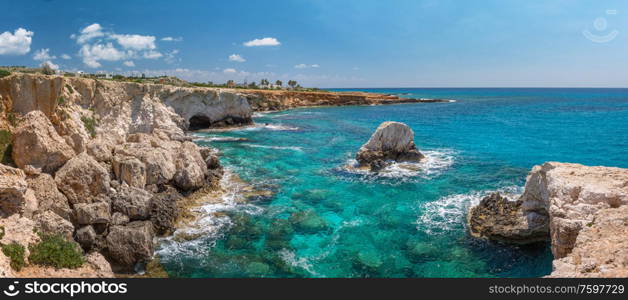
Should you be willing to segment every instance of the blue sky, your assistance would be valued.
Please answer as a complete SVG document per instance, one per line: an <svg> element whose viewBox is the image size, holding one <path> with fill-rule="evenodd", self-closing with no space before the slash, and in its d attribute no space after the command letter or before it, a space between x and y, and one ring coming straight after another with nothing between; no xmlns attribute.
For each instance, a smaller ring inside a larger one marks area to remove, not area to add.
<svg viewBox="0 0 628 300"><path fill-rule="evenodd" d="M458 1L448 0L401 0L379 1L372 0L214 1L16 1L0 0L4 11L0 24L0 65L18 65L37 66L46 60L64 70L93 72L144 73L151 75L175 75L189 80L223 82L227 80L295 79L305 86L338 87L628 87L628 1L511 0Z"/></svg>

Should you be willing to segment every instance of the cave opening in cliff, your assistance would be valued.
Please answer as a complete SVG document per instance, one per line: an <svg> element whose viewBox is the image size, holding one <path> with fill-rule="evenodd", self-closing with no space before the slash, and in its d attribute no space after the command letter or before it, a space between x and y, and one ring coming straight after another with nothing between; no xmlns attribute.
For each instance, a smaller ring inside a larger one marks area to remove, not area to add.
<svg viewBox="0 0 628 300"><path fill-rule="evenodd" d="M189 119L189 125L188 129L191 130L197 130L206 129L211 127L211 121L208 117L201 115L196 115Z"/></svg>

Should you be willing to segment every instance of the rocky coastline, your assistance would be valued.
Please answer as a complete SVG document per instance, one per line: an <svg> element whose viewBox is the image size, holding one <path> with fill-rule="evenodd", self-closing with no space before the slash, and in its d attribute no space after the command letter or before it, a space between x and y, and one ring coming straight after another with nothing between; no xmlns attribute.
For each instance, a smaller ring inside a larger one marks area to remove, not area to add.
<svg viewBox="0 0 628 300"><path fill-rule="evenodd" d="M497 194L488 195L476 206L471 208L468 214L469 229L472 235L500 242L522 244L550 241L554 257L553 271L548 277L628 277L628 169L605 167L593 167L575 164L548 162L532 168L527 178L524 192L520 198L512 201Z"/></svg>

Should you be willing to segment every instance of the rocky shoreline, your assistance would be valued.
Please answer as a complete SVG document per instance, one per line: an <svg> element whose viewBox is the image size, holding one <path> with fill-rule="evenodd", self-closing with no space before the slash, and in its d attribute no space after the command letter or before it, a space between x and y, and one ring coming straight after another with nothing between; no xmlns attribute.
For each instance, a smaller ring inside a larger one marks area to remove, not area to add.
<svg viewBox="0 0 628 300"><path fill-rule="evenodd" d="M487 196L476 206L471 208L468 214L469 231L475 236L506 243L525 244L549 240L554 257L553 271L548 277L628 277L628 169L605 167L596 167L554 162L549 162L533 168L528 175L524 192L519 199L512 201L495 194Z"/></svg>

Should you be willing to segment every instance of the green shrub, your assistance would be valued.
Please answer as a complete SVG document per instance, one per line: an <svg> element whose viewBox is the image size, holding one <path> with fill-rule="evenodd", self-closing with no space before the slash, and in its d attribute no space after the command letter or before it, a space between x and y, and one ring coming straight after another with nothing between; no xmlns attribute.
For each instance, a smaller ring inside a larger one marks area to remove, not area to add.
<svg viewBox="0 0 628 300"><path fill-rule="evenodd" d="M57 101L58 103L58 105L63 105L65 103L65 99L62 95L61 97L59 97Z"/></svg>
<svg viewBox="0 0 628 300"><path fill-rule="evenodd" d="M25 254L25 250L23 246L17 243L13 242L13 243L6 245L2 245L2 250L5 255L10 259L10 265L14 270L19 271L25 266L25 262L24 258Z"/></svg>
<svg viewBox="0 0 628 300"><path fill-rule="evenodd" d="M71 86L68 84L65 85L65 86L67 90L71 93L74 93L74 91L72 87L73 86Z"/></svg>
<svg viewBox="0 0 628 300"><path fill-rule="evenodd" d="M74 77L75 75L76 74L69 72L64 73L64 76L67 77Z"/></svg>
<svg viewBox="0 0 628 300"><path fill-rule="evenodd" d="M29 261L35 264L54 267L58 269L61 268L69 268L74 269L82 266L84 262L82 253L79 249L77 245L64 239L61 235L40 234L41 241L35 245L30 247L30 252Z"/></svg>
<svg viewBox="0 0 628 300"><path fill-rule="evenodd" d="M11 132L7 130L0 130L0 163L8 165L12 165L13 164L12 155Z"/></svg>
<svg viewBox="0 0 628 300"><path fill-rule="evenodd" d="M93 139L96 135L95 126L96 128L96 123L95 119L88 117L85 116L81 117L81 121L82 121L86 129L90 134Z"/></svg>
<svg viewBox="0 0 628 300"><path fill-rule="evenodd" d="M2 78L10 75L11 73L10 71L6 70L0 69L0 78Z"/></svg>

